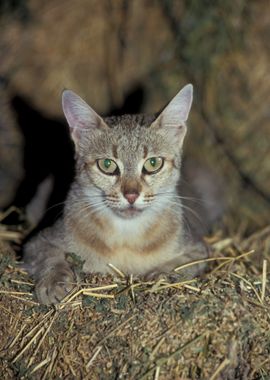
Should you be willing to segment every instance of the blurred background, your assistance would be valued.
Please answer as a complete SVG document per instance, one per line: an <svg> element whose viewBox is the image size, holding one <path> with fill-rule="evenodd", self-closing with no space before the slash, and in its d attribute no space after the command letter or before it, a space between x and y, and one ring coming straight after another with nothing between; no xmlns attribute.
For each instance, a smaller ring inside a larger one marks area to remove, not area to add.
<svg viewBox="0 0 270 380"><path fill-rule="evenodd" d="M195 97L189 124L189 133L185 143L185 154L208 165L222 177L230 211L227 217L227 228L232 231L240 230L246 233L269 224L270 206L270 27L269 1L263 0L253 2L245 0L210 1L174 0L0 0L0 207L4 207L13 202L18 188L24 179L27 166L41 182L52 169L61 172L61 162L69 163L70 157L65 155L67 147L61 136L66 134L61 107L61 93L64 88L70 88L79 94L102 115L129 112L157 112L187 83L194 83ZM67 171L62 178L70 176Z"/></svg>

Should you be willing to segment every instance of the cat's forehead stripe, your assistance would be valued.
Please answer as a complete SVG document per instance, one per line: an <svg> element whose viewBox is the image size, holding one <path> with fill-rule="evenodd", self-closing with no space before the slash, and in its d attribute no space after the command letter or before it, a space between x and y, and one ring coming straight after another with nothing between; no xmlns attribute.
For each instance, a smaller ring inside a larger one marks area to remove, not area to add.
<svg viewBox="0 0 270 380"><path fill-rule="evenodd" d="M134 115L130 115L126 114L128 115L104 117L104 119L107 124L111 127L119 126L120 125L125 128L130 129L128 128L133 128L136 126L149 127L152 122L154 121L155 117L155 115L146 115L142 114Z"/></svg>
<svg viewBox="0 0 270 380"><path fill-rule="evenodd" d="M118 149L117 145L114 144L112 148L113 155L117 160L118 158L117 147Z"/></svg>
<svg viewBox="0 0 270 380"><path fill-rule="evenodd" d="M147 146L144 145L143 149L144 153L143 158L145 159L146 158L148 153L148 149Z"/></svg>

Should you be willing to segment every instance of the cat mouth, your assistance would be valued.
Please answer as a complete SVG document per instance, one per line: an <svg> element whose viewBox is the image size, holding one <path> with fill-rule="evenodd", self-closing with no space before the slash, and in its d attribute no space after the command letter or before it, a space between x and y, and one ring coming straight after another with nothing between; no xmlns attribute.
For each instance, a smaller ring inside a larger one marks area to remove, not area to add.
<svg viewBox="0 0 270 380"><path fill-rule="evenodd" d="M124 218L128 219L133 218L141 214L144 211L141 209L139 209L133 206L130 206L124 209L121 209L115 210L118 215Z"/></svg>

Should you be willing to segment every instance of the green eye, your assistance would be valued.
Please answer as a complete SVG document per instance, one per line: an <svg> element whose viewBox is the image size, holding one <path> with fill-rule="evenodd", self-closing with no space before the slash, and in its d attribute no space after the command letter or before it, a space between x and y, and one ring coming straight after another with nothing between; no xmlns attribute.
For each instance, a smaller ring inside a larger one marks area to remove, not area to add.
<svg viewBox="0 0 270 380"><path fill-rule="evenodd" d="M113 160L106 158L105 159L101 159L97 160L97 165L100 170L104 173L109 175L113 175L118 174L119 170L118 166L117 165Z"/></svg>
<svg viewBox="0 0 270 380"><path fill-rule="evenodd" d="M112 163L113 162L109 159L105 159L103 162L104 167L107 169L109 169Z"/></svg>
<svg viewBox="0 0 270 380"><path fill-rule="evenodd" d="M157 172L162 168L164 163L164 159L161 157L151 157L145 161L143 168L143 171L147 174L153 174Z"/></svg>

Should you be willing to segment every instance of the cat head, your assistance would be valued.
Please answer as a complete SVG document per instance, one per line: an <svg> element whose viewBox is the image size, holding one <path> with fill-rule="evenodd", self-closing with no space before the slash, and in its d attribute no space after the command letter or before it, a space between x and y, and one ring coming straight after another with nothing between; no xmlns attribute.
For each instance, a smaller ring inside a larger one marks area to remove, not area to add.
<svg viewBox="0 0 270 380"><path fill-rule="evenodd" d="M142 214L147 210L155 210L168 205L170 195L174 194L180 175L181 154L183 142L186 132L186 123L192 103L193 88L190 83L184 87L172 100L157 117L140 115L127 115L115 117L103 118L99 115L77 95L69 90L64 90L62 100L63 110L71 130L71 135L74 141L76 149L77 173L76 181L79 182L83 196L88 203L101 212L112 212L122 218L133 218Z"/></svg>

